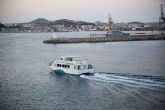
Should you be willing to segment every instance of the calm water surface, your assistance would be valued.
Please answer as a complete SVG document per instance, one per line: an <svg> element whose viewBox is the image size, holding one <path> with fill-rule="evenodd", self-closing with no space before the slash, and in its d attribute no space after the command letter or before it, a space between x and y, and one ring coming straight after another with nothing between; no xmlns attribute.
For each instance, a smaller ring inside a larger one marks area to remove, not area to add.
<svg viewBox="0 0 165 110"><path fill-rule="evenodd" d="M119 42L99 43L65 44L43 44L42 41L45 37L51 35L48 33L0 33L0 110L138 110L164 110L165 106L165 41L149 41ZM90 63L92 63L96 70L96 73L92 76L84 76L86 75L77 76L61 74L57 74L50 71L48 64L52 61L58 59L62 56L66 56L67 55L75 55L87 57ZM57 36L64 37L87 36L90 32L83 32L79 33L57 33Z"/></svg>

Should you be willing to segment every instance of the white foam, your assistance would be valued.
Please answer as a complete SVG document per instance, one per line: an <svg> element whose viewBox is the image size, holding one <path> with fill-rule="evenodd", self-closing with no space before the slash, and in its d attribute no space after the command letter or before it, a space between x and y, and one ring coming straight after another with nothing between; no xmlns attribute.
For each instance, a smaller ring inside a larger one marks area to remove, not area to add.
<svg viewBox="0 0 165 110"><path fill-rule="evenodd" d="M153 87L160 87L165 88L165 82L153 81L155 80L149 79L144 79L140 78L140 79L136 77L131 77L123 76L112 74L96 73L95 74L90 76L82 75L79 77L91 80L106 82L119 83L129 86L134 87L146 87L144 88Z"/></svg>

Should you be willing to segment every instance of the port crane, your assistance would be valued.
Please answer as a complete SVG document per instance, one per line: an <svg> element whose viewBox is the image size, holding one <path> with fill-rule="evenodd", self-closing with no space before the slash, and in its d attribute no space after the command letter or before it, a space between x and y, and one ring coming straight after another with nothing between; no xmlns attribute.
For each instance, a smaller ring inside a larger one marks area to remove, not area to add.
<svg viewBox="0 0 165 110"><path fill-rule="evenodd" d="M161 4L160 6L161 10L161 14L159 18L159 29L161 33L161 34L165 34L164 30L165 32L165 17L163 11L163 5Z"/></svg>
<svg viewBox="0 0 165 110"><path fill-rule="evenodd" d="M110 14L109 13L108 18L109 22L108 20L109 26L109 30L112 30L113 23L114 23L112 18Z"/></svg>

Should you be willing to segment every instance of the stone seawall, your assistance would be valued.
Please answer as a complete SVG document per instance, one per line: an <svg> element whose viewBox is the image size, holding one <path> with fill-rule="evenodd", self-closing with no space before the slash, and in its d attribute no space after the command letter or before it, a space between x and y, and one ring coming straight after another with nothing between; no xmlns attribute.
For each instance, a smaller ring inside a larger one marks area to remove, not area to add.
<svg viewBox="0 0 165 110"><path fill-rule="evenodd" d="M165 40L165 35L161 36L162 35L141 35L139 36L124 36L108 37L93 37L77 38L51 38L43 40L43 43L53 43L57 44L62 43L88 43L103 42L111 42L126 41L137 41L152 40Z"/></svg>

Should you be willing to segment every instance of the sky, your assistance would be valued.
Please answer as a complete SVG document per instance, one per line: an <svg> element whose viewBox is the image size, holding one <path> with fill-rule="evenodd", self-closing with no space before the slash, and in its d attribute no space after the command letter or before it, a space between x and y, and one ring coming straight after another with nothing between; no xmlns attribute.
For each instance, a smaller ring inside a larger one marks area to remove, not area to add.
<svg viewBox="0 0 165 110"><path fill-rule="evenodd" d="M104 22L108 22L108 14L110 14L111 15L113 20L117 23L122 22L130 22L134 21L145 22L158 22L160 14L160 4L163 4L163 8L165 11L165 0L0 0L0 22L3 23L19 23L28 22L38 18L44 18L49 20L68 19L77 20L81 20L91 22L100 21Z"/></svg>

